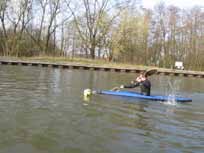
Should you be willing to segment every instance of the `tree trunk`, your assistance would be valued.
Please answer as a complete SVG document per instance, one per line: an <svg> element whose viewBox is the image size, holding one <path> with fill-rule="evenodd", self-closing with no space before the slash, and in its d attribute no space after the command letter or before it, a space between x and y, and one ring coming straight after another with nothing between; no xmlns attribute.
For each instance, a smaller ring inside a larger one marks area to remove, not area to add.
<svg viewBox="0 0 204 153"><path fill-rule="evenodd" d="M95 45L92 45L90 49L91 59L95 59Z"/></svg>

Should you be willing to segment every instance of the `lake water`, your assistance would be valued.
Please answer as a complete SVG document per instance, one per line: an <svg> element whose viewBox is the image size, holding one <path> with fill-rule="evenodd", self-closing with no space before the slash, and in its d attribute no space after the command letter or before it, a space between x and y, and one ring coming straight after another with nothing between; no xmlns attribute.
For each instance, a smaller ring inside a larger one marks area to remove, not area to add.
<svg viewBox="0 0 204 153"><path fill-rule="evenodd" d="M157 152L172 153L189 153L193 152L200 153L204 153L204 79L196 78L189 78L169 76L152 76L150 79L152 83L152 94L169 95L175 94L193 98L193 103L177 103L148 101L130 98L126 98L101 95L94 95L89 99L84 99L83 94L83 90L87 88L98 89L111 89L112 87L130 82L136 75L123 73L69 70L47 68L12 66L0 66L0 153L138 153Z"/></svg>

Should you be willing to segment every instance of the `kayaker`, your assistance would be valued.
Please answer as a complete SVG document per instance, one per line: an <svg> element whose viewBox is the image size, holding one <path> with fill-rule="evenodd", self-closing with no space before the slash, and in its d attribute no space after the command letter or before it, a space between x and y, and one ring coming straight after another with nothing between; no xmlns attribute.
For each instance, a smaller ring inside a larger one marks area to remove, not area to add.
<svg viewBox="0 0 204 153"><path fill-rule="evenodd" d="M121 90L123 88L131 88L140 87L141 91L141 94L148 96L150 96L151 88L151 84L147 77L148 76L144 74L146 73L141 73L136 79L136 80L131 82L131 84L127 85L122 85L120 86Z"/></svg>

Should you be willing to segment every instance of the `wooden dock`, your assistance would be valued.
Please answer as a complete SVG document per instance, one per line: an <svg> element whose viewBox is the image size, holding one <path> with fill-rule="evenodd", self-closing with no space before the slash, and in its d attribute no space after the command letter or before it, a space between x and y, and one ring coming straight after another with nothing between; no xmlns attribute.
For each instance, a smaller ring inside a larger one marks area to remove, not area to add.
<svg viewBox="0 0 204 153"><path fill-rule="evenodd" d="M139 73L142 71L144 71L144 69L138 68L127 68L109 67L97 66L77 64L62 64L58 63L42 62L33 62L23 61L5 60L0 60L0 65L12 65L27 66L46 67L54 68L69 69L87 70L98 71L105 71L116 72L135 73ZM157 74L160 75L167 75L176 76L193 77L204 78L204 72L196 71L179 70L169 69L165 69L159 68Z"/></svg>

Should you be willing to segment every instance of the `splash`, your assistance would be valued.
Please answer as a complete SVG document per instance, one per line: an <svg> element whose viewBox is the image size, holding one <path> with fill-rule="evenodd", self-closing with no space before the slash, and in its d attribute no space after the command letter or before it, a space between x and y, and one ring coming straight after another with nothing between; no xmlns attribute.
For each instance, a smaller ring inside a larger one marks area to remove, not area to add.
<svg viewBox="0 0 204 153"><path fill-rule="evenodd" d="M168 101L164 102L164 104L175 106L178 104L175 99L175 95L174 94L170 94L169 96L168 94Z"/></svg>
<svg viewBox="0 0 204 153"><path fill-rule="evenodd" d="M172 93L168 95L168 101L164 102L164 104L175 106L178 104L175 99L176 97L176 93L178 86L179 88L178 84L180 84L176 81L175 81L172 83L173 82L168 79L168 84L170 88L170 91L166 91L169 93L169 92Z"/></svg>

